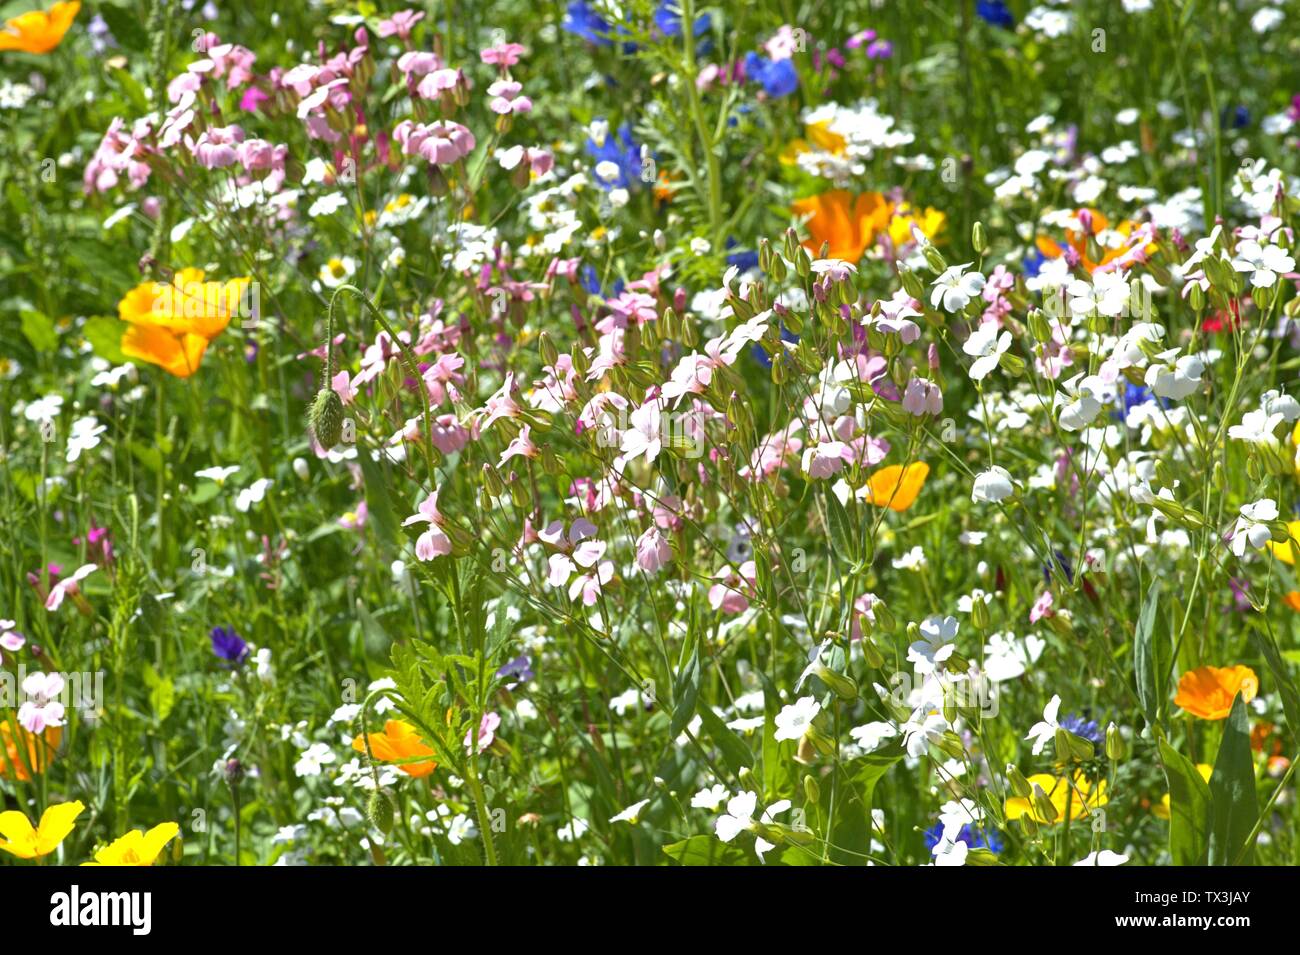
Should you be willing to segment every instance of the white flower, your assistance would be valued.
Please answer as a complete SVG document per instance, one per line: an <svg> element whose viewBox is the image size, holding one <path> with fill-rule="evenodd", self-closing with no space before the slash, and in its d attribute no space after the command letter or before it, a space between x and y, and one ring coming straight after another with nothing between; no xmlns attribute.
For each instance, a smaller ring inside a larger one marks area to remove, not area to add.
<svg viewBox="0 0 1300 955"><path fill-rule="evenodd" d="M919 627L923 640L913 642L909 647L907 655L908 661L913 663L918 673L929 673L935 670L955 652L955 639L960 626L958 620L952 616L941 617L936 615L924 619Z"/></svg>
<svg viewBox="0 0 1300 955"><path fill-rule="evenodd" d="M693 795L690 804L692 808L705 809L711 811L715 811L725 802L729 799L730 794L728 789L720 784L715 784L711 787L702 789Z"/></svg>
<svg viewBox="0 0 1300 955"><path fill-rule="evenodd" d="M206 478L214 481L219 485L223 485L227 479L240 470L240 466L233 466L225 467L215 466L196 471L195 476L199 478Z"/></svg>
<svg viewBox="0 0 1300 955"><path fill-rule="evenodd" d="M925 567L927 562L923 548L919 544L892 562L892 566L896 569L917 571Z"/></svg>
<svg viewBox="0 0 1300 955"><path fill-rule="evenodd" d="M1093 851L1081 860L1072 864L1074 866L1118 866L1129 862L1129 857L1111 850Z"/></svg>
<svg viewBox="0 0 1300 955"><path fill-rule="evenodd" d="M1011 346L1011 334L1006 331L999 333L996 325L990 323L981 326L974 331L963 344L963 351L975 358L968 372L972 380L980 381L998 367L1002 356Z"/></svg>
<svg viewBox="0 0 1300 955"><path fill-rule="evenodd" d="M986 642L983 669L984 674L991 682L998 683L1022 676L1027 667L1038 660L1046 646L1045 640L1032 634L1021 640L1010 634L996 633L989 636Z"/></svg>
<svg viewBox="0 0 1300 955"><path fill-rule="evenodd" d="M757 795L750 790L731 798L727 803L726 812L715 821L715 833L722 842L730 842L741 832L752 828L754 824L753 815L757 806Z"/></svg>
<svg viewBox="0 0 1300 955"><path fill-rule="evenodd" d="M941 714L932 712L924 715L915 714L901 727L904 737L904 745L907 753L915 759L926 755L930 744L938 744L943 738L948 726L947 722Z"/></svg>
<svg viewBox="0 0 1300 955"><path fill-rule="evenodd" d="M68 463L75 462L83 451L91 450L100 444L99 436L107 430L106 426L99 424L96 418L88 415L78 418L73 422L67 444L66 459Z"/></svg>
<svg viewBox="0 0 1300 955"><path fill-rule="evenodd" d="M1261 548L1272 538L1268 523L1277 520L1279 513L1276 503L1271 499L1263 499L1256 502L1242 506L1231 536L1231 550L1238 557L1243 556L1248 542L1254 548Z"/></svg>
<svg viewBox="0 0 1300 955"><path fill-rule="evenodd" d="M336 761L336 756L327 744L318 742L311 745L302 753L294 766L295 774L300 777L318 776L322 773L324 765Z"/></svg>
<svg viewBox="0 0 1300 955"><path fill-rule="evenodd" d="M1291 272L1295 269L1295 259L1280 247L1271 245L1265 246L1254 240L1244 240L1237 245L1236 257L1232 262L1233 268L1239 272L1251 272L1251 285L1256 288L1271 287L1275 284L1279 275Z"/></svg>
<svg viewBox="0 0 1300 955"><path fill-rule="evenodd" d="M27 420L33 422L39 422L51 420L60 414L64 399L61 395L53 394L36 400L26 405L22 413Z"/></svg>
<svg viewBox="0 0 1300 955"><path fill-rule="evenodd" d="M477 835L477 829L472 819L464 813L459 813L451 819L447 827L446 836L450 844L454 846L459 845L465 840L473 838Z"/></svg>
<svg viewBox="0 0 1300 955"><path fill-rule="evenodd" d="M336 288L348 282L356 272L356 261L349 256L331 257L319 270L318 276L322 284L328 288Z"/></svg>
<svg viewBox="0 0 1300 955"><path fill-rule="evenodd" d="M948 267L934 282L931 294L931 305L936 308L941 307L951 313L960 313L973 298L979 295L983 289L986 281L985 277L979 272L966 273L965 269L972 263Z"/></svg>
<svg viewBox="0 0 1300 955"><path fill-rule="evenodd" d="M994 466L977 475L974 482L972 493L972 501L976 503L986 502L991 503L999 502L1011 496L1015 489L1010 473L1000 466Z"/></svg>
<svg viewBox="0 0 1300 955"><path fill-rule="evenodd" d="M1231 426L1228 431L1229 438L1245 441L1252 444L1264 446L1277 444L1275 429L1283 422L1283 415L1279 413L1270 413L1262 408L1245 413L1240 424Z"/></svg>
<svg viewBox="0 0 1300 955"><path fill-rule="evenodd" d="M1089 426L1102 409L1106 386L1100 377L1093 375L1088 376L1078 375L1063 383L1063 393L1057 393L1056 404L1060 409L1058 421L1061 427L1067 431L1079 431Z"/></svg>
<svg viewBox="0 0 1300 955"><path fill-rule="evenodd" d="M1031 750L1033 755L1040 755L1048 741L1052 740L1058 727L1058 715L1061 704L1061 699L1059 695L1054 695L1043 711L1043 720L1034 725L1025 739L1035 741Z"/></svg>
<svg viewBox="0 0 1300 955"><path fill-rule="evenodd" d="M629 806L614 816L610 820L611 823L624 821L634 825L639 821L639 814L644 807L650 803L651 799L644 799Z"/></svg>
<svg viewBox="0 0 1300 955"><path fill-rule="evenodd" d="M1179 400L1183 400L1198 390L1201 385L1201 377L1204 371L1204 363L1197 355L1185 355L1178 358L1172 365L1167 363L1158 363L1148 366L1144 381L1157 397ZM1179 352L1175 349L1161 355L1167 360Z"/></svg>
<svg viewBox="0 0 1300 955"><path fill-rule="evenodd" d="M557 830L557 838L563 842L569 842L574 841L582 836L589 828L589 824L586 820L576 817L570 822Z"/></svg>
<svg viewBox="0 0 1300 955"><path fill-rule="evenodd" d="M863 750L870 752L878 748L887 740L895 738L899 735L898 729L888 722L881 722L877 721L850 729L849 734Z"/></svg>
<svg viewBox="0 0 1300 955"><path fill-rule="evenodd" d="M1261 409L1268 415L1281 415L1283 420L1289 423L1300 419L1300 401L1289 395L1283 394L1276 390L1268 390L1261 396L1260 403Z"/></svg>
<svg viewBox="0 0 1300 955"><path fill-rule="evenodd" d="M964 866L969 852L969 847L966 842L953 840L945 833L932 848L933 862L934 866Z"/></svg>
<svg viewBox="0 0 1300 955"><path fill-rule="evenodd" d="M48 611L58 610L66 596L79 592L79 583L98 568L94 563L82 565L72 575L57 582L52 588L46 600L45 606Z"/></svg>
<svg viewBox="0 0 1300 955"><path fill-rule="evenodd" d="M800 740L811 726L821 709L821 705L812 695L798 699L794 704L784 706L775 719L775 737L776 741L791 740Z"/></svg>
<svg viewBox="0 0 1300 955"><path fill-rule="evenodd" d="M256 504L260 503L265 497L267 491L274 483L272 479L263 478L254 481L251 485L238 493L235 504L237 510L245 514Z"/></svg>

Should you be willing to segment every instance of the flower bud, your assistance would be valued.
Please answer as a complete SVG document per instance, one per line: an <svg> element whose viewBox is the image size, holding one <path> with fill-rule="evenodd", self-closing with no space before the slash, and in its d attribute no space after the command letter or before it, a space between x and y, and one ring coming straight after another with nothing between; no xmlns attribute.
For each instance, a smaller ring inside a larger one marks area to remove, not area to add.
<svg viewBox="0 0 1300 955"><path fill-rule="evenodd" d="M342 437L343 407L342 400L332 388L322 388L318 393L311 407L309 414L310 426L319 444L327 450L338 444Z"/></svg>
<svg viewBox="0 0 1300 955"><path fill-rule="evenodd" d="M982 222L976 221L972 228L972 247L976 253L981 255L988 249L988 242L986 233Z"/></svg>
<svg viewBox="0 0 1300 955"><path fill-rule="evenodd" d="M1114 762L1120 762L1127 758L1127 745L1118 726L1113 721L1107 726L1105 741L1105 751L1108 758Z"/></svg>
<svg viewBox="0 0 1300 955"><path fill-rule="evenodd" d="M934 272L939 273L946 271L947 265L946 261L943 257L933 245L926 245L923 253L927 264Z"/></svg>
<svg viewBox="0 0 1300 955"><path fill-rule="evenodd" d="M820 802L820 788L818 783L814 776L807 774L803 780L803 786L806 798L809 803L816 804Z"/></svg>
<svg viewBox="0 0 1300 955"><path fill-rule="evenodd" d="M387 834L392 831L394 820L394 808L391 800L387 793L381 790L375 790L371 794L367 804L367 816L369 823L382 833Z"/></svg>
<svg viewBox="0 0 1300 955"><path fill-rule="evenodd" d="M1035 783L1032 787L1031 803L1037 816L1049 824L1055 822L1058 817L1058 811L1041 786Z"/></svg>
<svg viewBox="0 0 1300 955"><path fill-rule="evenodd" d="M1005 773L1008 785L1012 792L1019 798L1027 799L1031 797L1032 793L1031 785L1018 768L1013 764L1008 764Z"/></svg>

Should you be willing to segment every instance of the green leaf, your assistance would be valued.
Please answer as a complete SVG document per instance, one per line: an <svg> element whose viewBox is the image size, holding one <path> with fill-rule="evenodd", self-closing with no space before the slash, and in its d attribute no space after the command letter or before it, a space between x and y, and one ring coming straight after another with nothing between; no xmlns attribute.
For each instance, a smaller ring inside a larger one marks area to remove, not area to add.
<svg viewBox="0 0 1300 955"><path fill-rule="evenodd" d="M399 525L391 504L392 495L389 491L382 464L374 460L369 449L359 447L357 456L363 475L368 516L373 522L382 543L392 545L399 537Z"/></svg>
<svg viewBox="0 0 1300 955"><path fill-rule="evenodd" d="M169 678L161 678L150 664L145 664L144 679L149 689L149 696L151 707L155 717L159 723L163 722L173 709L176 696L173 681Z"/></svg>
<svg viewBox="0 0 1300 955"><path fill-rule="evenodd" d="M97 316L87 320L82 329L83 336L91 345L97 355L114 364L119 365L127 363L130 359L121 351L121 339L127 326L119 320L104 316Z"/></svg>
<svg viewBox="0 0 1300 955"><path fill-rule="evenodd" d="M1160 758L1165 770L1170 794L1170 826L1169 847L1173 865L1203 865L1207 863L1209 843L1209 822L1212 797L1210 789L1194 765L1162 739L1159 743Z"/></svg>
<svg viewBox="0 0 1300 955"><path fill-rule="evenodd" d="M703 729L718 747L727 766L734 773L738 773L741 768L752 766L754 761L753 754L743 740L716 715L710 706L706 705L699 709Z"/></svg>
<svg viewBox="0 0 1300 955"><path fill-rule="evenodd" d="M58 343L58 337L52 320L43 313L32 309L21 309L21 328L24 335L35 350L42 352L50 352L56 350Z"/></svg>
<svg viewBox="0 0 1300 955"><path fill-rule="evenodd" d="M1212 808L1212 824L1209 830L1209 865L1231 865L1235 863L1259 817L1253 759L1250 743L1250 724L1244 699L1238 694L1224 726L1223 735L1209 785ZM1241 862L1251 864L1253 852L1253 846Z"/></svg>
<svg viewBox="0 0 1300 955"><path fill-rule="evenodd" d="M674 707L670 727L669 738L674 739L682 732L695 714L700 678L700 665L697 651L689 654L680 665L674 681Z"/></svg>
<svg viewBox="0 0 1300 955"><path fill-rule="evenodd" d="M1153 645L1156 615L1158 605L1160 585L1158 578L1150 585L1137 623L1134 640L1135 670L1137 693L1145 718L1149 724L1155 724L1161 696L1160 682L1157 674L1156 653Z"/></svg>
<svg viewBox="0 0 1300 955"><path fill-rule="evenodd" d="M697 835L685 840L664 846L662 851L679 864L689 866L720 866L749 865L750 861L743 851L737 847L721 841L712 835Z"/></svg>
<svg viewBox="0 0 1300 955"><path fill-rule="evenodd" d="M126 49L139 52L149 49L149 38L138 12L109 3L99 4L99 12L108 26L114 38Z"/></svg>

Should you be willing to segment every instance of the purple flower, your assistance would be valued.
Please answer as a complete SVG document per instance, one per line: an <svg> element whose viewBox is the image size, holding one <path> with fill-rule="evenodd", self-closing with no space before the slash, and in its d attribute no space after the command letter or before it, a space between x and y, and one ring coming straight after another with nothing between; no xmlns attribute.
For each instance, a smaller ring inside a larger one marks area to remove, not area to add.
<svg viewBox="0 0 1300 955"><path fill-rule="evenodd" d="M237 665L241 663L247 658L249 651L247 644L233 629L217 626L212 629L210 635L213 651L216 656L233 664Z"/></svg>
<svg viewBox="0 0 1300 955"><path fill-rule="evenodd" d="M523 654L518 657L507 662L496 671L496 677L513 681L508 684L509 688L513 688L518 683L525 683L533 679L534 675L530 665L531 661L527 654Z"/></svg>

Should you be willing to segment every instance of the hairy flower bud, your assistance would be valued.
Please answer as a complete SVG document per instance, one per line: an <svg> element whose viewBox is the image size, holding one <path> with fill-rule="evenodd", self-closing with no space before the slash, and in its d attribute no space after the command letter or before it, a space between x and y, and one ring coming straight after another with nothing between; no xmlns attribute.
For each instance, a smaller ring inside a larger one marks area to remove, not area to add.
<svg viewBox="0 0 1300 955"><path fill-rule="evenodd" d="M327 450L338 444L342 437L343 405L341 398L332 388L322 388L318 393L310 409L309 416L311 429L318 443Z"/></svg>

